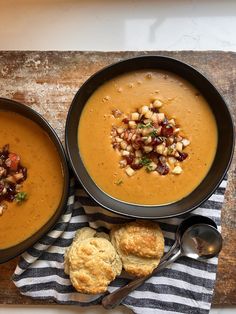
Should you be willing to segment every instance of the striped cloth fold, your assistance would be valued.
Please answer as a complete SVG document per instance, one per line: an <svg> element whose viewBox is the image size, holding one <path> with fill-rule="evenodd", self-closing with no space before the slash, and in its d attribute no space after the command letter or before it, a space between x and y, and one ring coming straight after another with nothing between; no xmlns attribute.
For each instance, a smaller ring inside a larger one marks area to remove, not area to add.
<svg viewBox="0 0 236 314"><path fill-rule="evenodd" d="M75 291L68 277L64 272L64 251L71 243L75 233L79 228L90 225L91 227L101 229L105 228L110 229L115 224L126 222L129 218L113 214L99 207L80 187L76 187L72 181L67 207L65 212L52 230L42 238L32 247L22 254L13 276L13 281L23 295L39 299L52 299L61 304L76 304L82 306L94 305L101 303L102 295L93 296L81 294ZM197 261L183 257L148 280L125 299L122 303L138 314L178 313L199 314L207 314L210 309L217 268L218 258L216 257L206 261ZM220 230L220 217L227 181L225 178L219 187L209 199L191 214L200 214L212 218ZM170 218L158 221L163 231L165 239L165 252L169 250L174 242L176 228L185 217ZM127 274L123 273L111 283L108 290L111 292L127 283L131 279Z"/></svg>

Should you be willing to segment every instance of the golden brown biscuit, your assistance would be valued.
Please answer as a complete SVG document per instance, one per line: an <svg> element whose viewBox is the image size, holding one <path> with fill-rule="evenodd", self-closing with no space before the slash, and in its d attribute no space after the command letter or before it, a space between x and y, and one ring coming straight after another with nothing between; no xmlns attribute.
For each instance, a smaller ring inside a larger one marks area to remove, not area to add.
<svg viewBox="0 0 236 314"><path fill-rule="evenodd" d="M120 274L122 269L122 263L117 253L111 243L105 238L106 236L102 233L96 233L96 231L90 228L93 232L91 232L82 228L68 250L65 255L65 271L70 277L72 284L78 292L94 294L105 292L109 283L114 280L116 276Z"/></svg>
<svg viewBox="0 0 236 314"><path fill-rule="evenodd" d="M88 238L94 237L97 231L89 227L84 227L80 229L75 233L75 235L72 244L76 242L80 242ZM67 275L69 275L69 259L68 257L70 253L70 249L72 245L70 247L66 249L64 257L64 270Z"/></svg>
<svg viewBox="0 0 236 314"><path fill-rule="evenodd" d="M76 231L73 241L74 242L80 241L84 240L88 238L94 237L96 233L96 230L89 227L84 227Z"/></svg>
<svg viewBox="0 0 236 314"><path fill-rule="evenodd" d="M110 238L108 234L104 232L97 232L96 230L89 227L83 227L76 232L72 243L79 242L80 242L88 238L95 237L101 237L106 239L110 241ZM66 249L64 257L64 269L65 273L69 275L69 261L68 256L70 251L71 245L70 247Z"/></svg>
<svg viewBox="0 0 236 314"><path fill-rule="evenodd" d="M164 252L164 238L161 230L158 224L154 222L148 221L136 221L125 224L117 226L111 230L111 239L112 243L117 251L122 261L123 266L126 271L131 274L139 277L148 275L157 267Z"/></svg>

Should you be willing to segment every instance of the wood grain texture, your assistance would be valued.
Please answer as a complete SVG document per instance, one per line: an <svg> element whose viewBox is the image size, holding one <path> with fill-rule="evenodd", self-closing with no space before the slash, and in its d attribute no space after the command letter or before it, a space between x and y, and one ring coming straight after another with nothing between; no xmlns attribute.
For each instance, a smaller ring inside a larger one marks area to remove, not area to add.
<svg viewBox="0 0 236 314"><path fill-rule="evenodd" d="M43 115L55 129L63 142L64 136L64 129L67 112L74 95L83 82L93 73L105 66L125 58L141 55L154 54L170 56L190 64L207 76L217 87L225 98L235 122L236 120L236 53L209 51L204 52L182 51L180 52L58 52L0 52L0 96L16 100L30 106ZM217 278L213 300L214 305L236 305L236 158L235 155L229 173L229 182L226 193L226 198L222 210L222 230L224 241L223 249L220 255ZM17 263L17 258L0 266L0 304L37 304L54 303L46 301L33 300L27 297L21 296L11 281L11 276Z"/></svg>

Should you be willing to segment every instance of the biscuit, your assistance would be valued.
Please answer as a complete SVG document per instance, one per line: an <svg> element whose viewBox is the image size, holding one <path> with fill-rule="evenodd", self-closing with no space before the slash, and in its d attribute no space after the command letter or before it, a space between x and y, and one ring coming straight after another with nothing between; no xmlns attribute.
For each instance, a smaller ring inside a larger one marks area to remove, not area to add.
<svg viewBox="0 0 236 314"><path fill-rule="evenodd" d="M74 242L81 241L91 237L94 237L96 233L96 230L89 227L84 227L76 231L73 241Z"/></svg>
<svg viewBox="0 0 236 314"><path fill-rule="evenodd" d="M70 277L71 282L75 289L81 293L96 294L105 292L110 282L115 279L115 277L121 273L122 265L120 258L109 240L107 239L107 235L103 233L96 233L96 231L90 228L82 228L76 235L72 244L65 254L65 271Z"/></svg>
<svg viewBox="0 0 236 314"><path fill-rule="evenodd" d="M109 234L108 234L104 232L97 232L96 230L89 227L83 227L76 232L73 241L73 243L78 242L80 242L88 238L95 237L100 237L105 238L110 241L110 239ZM67 275L69 275L69 260L68 258L71 246L70 247L66 249L64 257L64 270Z"/></svg>
<svg viewBox="0 0 236 314"><path fill-rule="evenodd" d="M121 259L124 268L128 273L139 277L148 275L157 267L164 252L164 238L161 230L158 224L154 222L148 221L136 221L117 226L112 229L110 234L112 243L119 255Z"/></svg>
<svg viewBox="0 0 236 314"><path fill-rule="evenodd" d="M76 242L79 242L88 238L90 238L92 237L96 234L96 230L93 229L89 227L85 227L80 229L75 233L75 235L72 244ZM64 257L64 270L67 275L69 275L69 258L70 250L72 245L67 249L66 249Z"/></svg>

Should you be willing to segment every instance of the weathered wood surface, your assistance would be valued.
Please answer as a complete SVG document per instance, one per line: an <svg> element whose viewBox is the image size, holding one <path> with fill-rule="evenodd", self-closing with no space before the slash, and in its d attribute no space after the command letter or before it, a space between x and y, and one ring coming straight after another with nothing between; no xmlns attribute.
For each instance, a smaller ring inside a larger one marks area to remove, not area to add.
<svg viewBox="0 0 236 314"><path fill-rule="evenodd" d="M93 73L107 65L125 58L145 54L156 54L170 56L191 64L207 76L218 88L225 98L235 121L236 117L236 54L228 52L215 52L211 51L201 52L184 51L180 52L104 52L0 52L0 96L14 99L30 106L43 115L55 129L63 141L65 121L68 109L75 93L84 81ZM213 305L236 304L236 160L235 156L229 172L229 182L226 193L226 198L222 210L222 231L224 239L224 246L220 255ZM17 262L17 258L7 263L0 265L0 304L45 304L45 301L33 300L27 297L21 296L11 281L11 277Z"/></svg>

